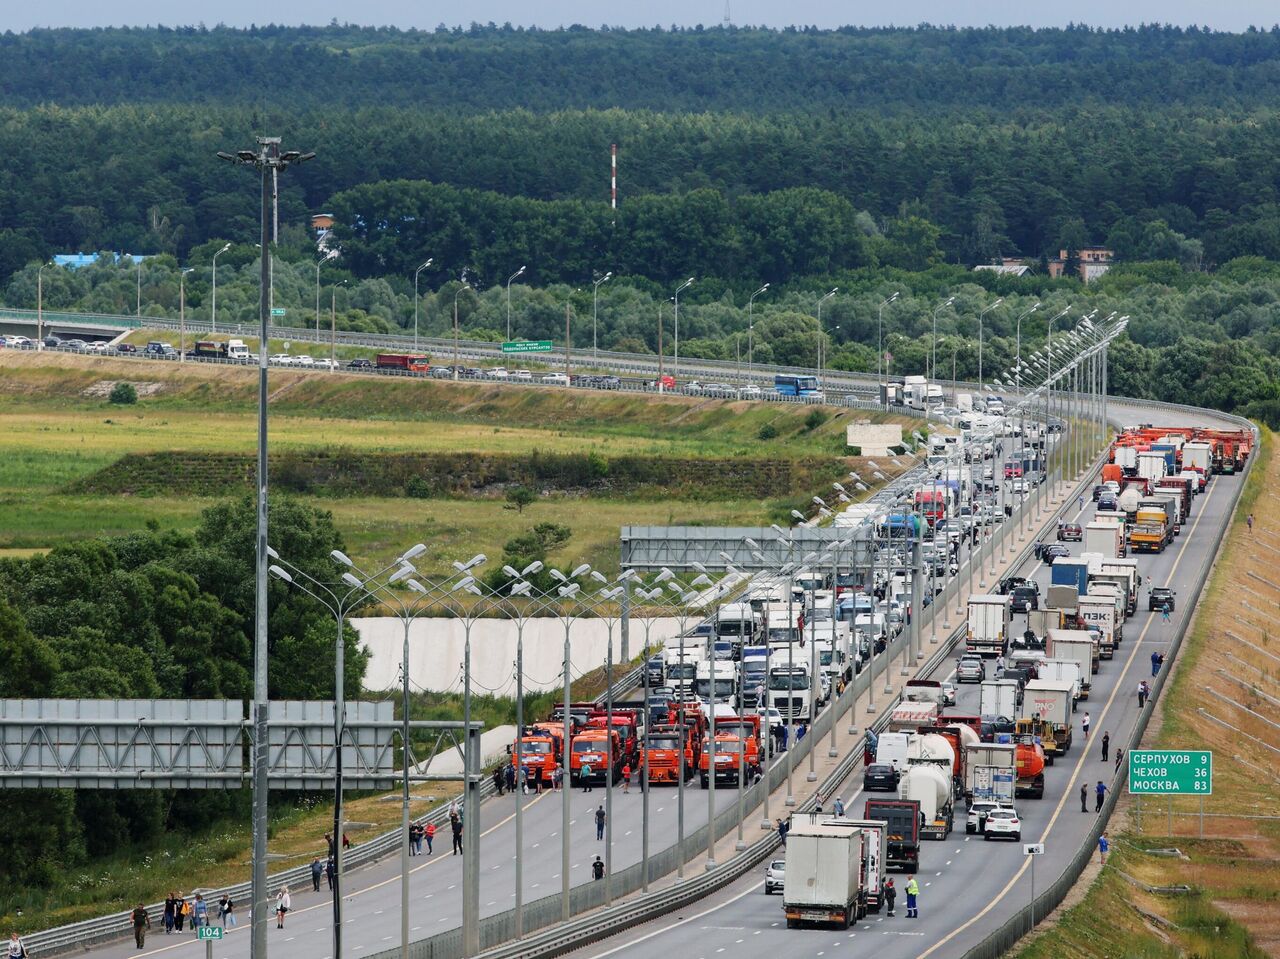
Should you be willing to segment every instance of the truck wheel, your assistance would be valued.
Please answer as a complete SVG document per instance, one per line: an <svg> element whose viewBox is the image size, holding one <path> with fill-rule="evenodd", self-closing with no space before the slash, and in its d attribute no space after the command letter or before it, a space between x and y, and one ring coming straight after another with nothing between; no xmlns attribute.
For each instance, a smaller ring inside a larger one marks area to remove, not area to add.
<svg viewBox="0 0 1280 959"><path fill-rule="evenodd" d="M798 927L798 921L789 917L787 919L787 929L793 929Z"/></svg>
<svg viewBox="0 0 1280 959"><path fill-rule="evenodd" d="M704 775L701 778L701 789L705 790L709 789L709 782L708 777Z"/></svg>

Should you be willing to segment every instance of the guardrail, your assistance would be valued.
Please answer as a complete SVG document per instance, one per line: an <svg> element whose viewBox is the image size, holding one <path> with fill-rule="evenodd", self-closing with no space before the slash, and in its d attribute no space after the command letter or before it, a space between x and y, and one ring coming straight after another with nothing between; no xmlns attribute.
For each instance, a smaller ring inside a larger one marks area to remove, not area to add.
<svg viewBox="0 0 1280 959"><path fill-rule="evenodd" d="M1113 770L1103 808L1064 872L1035 897L1035 901L1024 906L976 945L963 954L962 959L998 959L1033 929L1032 916L1043 919L1064 900L1091 860L1098 842L1120 797L1120 784L1127 781L1127 771L1123 764L1119 769ZM1152 692L1138 718L1126 749L1138 749L1172 669L1171 665L1154 678ZM1228 517L1234 513L1256 459L1258 432L1254 425L1242 417L1214 412L1222 419L1252 431L1254 438L1253 450L1233 494ZM1195 589L1197 604L1221 549L1224 536L1215 551L1207 555L1197 574ZM1169 648L1169 663L1174 662L1194 616L1187 615L1177 628ZM1131 402L1129 406L1142 406L1163 412L1172 411L1203 416L1206 410L1173 404Z"/></svg>

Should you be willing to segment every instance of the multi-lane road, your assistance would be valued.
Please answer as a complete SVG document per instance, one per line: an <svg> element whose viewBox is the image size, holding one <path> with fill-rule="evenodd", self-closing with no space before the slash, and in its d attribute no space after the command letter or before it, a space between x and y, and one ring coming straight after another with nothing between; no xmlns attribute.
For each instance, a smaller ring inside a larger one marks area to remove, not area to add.
<svg viewBox="0 0 1280 959"><path fill-rule="evenodd" d="M946 841L922 843L918 881L921 887L920 919L908 920L900 907L896 919L873 915L848 930L813 928L787 930L779 897L763 894L762 869L725 888L691 908L577 951L578 959L654 959L674 955L696 959L715 959L723 953L738 959L760 959L863 955L871 948L880 959L960 956L1027 903L1031 893L1028 861L1022 854L1021 843L991 842L964 833L962 803L957 808L957 828ZM1080 703L1073 746L1067 756L1045 770L1046 790L1043 800L1018 799L1024 842L1044 842L1046 851L1036 864L1039 885L1061 875L1094 822L1093 786L1100 779L1112 782L1113 761L1100 760L1101 733L1110 731L1112 744L1127 744L1138 716L1136 689L1140 679L1151 677L1151 653L1166 650L1182 620L1191 614L1198 571L1213 556L1230 513L1234 488L1242 479L1219 476L1193 501L1193 513L1181 534L1163 554L1139 558L1145 586L1138 610L1126 623L1124 639L1113 660L1104 662L1092 681L1090 700ZM1179 603L1168 624L1144 607L1147 585L1168 585L1178 590ZM978 712L978 686L962 684L955 712L969 715ZM863 800L859 771L841 792L851 813L860 812ZM1049 569L1030 560L1021 574L1035 576L1044 594ZM1091 515L1094 505L1086 498L1083 513L1073 500L1064 511L1068 519ZM1087 712L1091 719L1090 742L1083 743L1079 722ZM1080 812L1079 786L1088 786L1088 813ZM1020 628L1024 617L1015 615L1015 628ZM900 890L907 877L894 878Z"/></svg>

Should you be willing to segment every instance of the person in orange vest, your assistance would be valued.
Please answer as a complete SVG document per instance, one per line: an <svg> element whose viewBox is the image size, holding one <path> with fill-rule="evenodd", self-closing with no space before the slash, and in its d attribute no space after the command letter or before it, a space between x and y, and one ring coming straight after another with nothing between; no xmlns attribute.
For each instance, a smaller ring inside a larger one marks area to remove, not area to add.
<svg viewBox="0 0 1280 959"><path fill-rule="evenodd" d="M624 787L623 792L624 794L629 793L629 789L631 778L631 767L629 763L625 763L622 770L622 774Z"/></svg>

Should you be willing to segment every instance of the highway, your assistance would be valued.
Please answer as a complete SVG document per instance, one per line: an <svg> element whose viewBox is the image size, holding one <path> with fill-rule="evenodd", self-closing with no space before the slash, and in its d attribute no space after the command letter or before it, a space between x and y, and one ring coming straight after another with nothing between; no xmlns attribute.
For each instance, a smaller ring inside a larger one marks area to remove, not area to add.
<svg viewBox="0 0 1280 959"><path fill-rule="evenodd" d="M787 930L781 911L781 897L763 895L763 867L678 915L636 928L572 953L581 959L655 959L673 955L695 959L711 959L728 950L736 959L864 954L869 945L880 959L960 956L1027 902L1031 893L1028 865L1019 843L988 841L964 833L964 803L957 806L956 828L946 840L921 843L920 919L906 920L902 892L907 876L894 874L899 893L897 918L873 915L847 930L812 928ZM1151 652L1165 650L1178 625L1195 607L1192 590L1199 568L1212 557L1229 517L1231 494L1241 478L1217 476L1195 500L1189 522L1164 554L1138 557L1144 582L1137 612L1126 623L1123 641L1114 659L1103 663L1092 679L1091 697L1078 708L1073 746L1067 756L1045 769L1046 791L1042 800L1020 799L1016 804L1023 821L1023 842L1044 842L1047 852L1036 863L1037 881L1042 887L1062 873L1094 821L1092 788L1100 778L1110 783L1114 762L1101 762L1099 740L1109 730L1114 744L1127 742L1137 718L1137 682L1151 676ZM1169 623L1145 609L1145 592L1148 584L1173 586L1179 601ZM861 811L861 766L841 792L852 815ZM978 685L961 684L955 713L977 713ZM1029 560L1022 575L1034 575L1045 593L1049 569ZM1086 712L1091 716L1090 742L1084 745L1079 724ZM1081 813L1078 794L1082 783L1089 787L1088 813ZM1127 425L1152 418L1149 411L1127 418ZM1074 501L1065 511L1070 520L1082 515ZM1092 515L1093 504L1086 498L1083 515ZM1023 629L1024 616L1015 616L1014 629ZM1159 423L1173 423L1173 416L1158 416ZM1197 417L1178 417L1179 422L1195 421ZM1208 414L1200 422L1215 422Z"/></svg>

